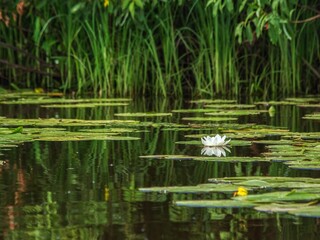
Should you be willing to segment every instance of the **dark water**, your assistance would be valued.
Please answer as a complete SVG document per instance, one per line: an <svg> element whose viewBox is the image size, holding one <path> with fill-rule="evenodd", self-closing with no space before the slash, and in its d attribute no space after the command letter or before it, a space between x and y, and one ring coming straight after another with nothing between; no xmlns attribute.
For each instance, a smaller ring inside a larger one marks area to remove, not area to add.
<svg viewBox="0 0 320 240"><path fill-rule="evenodd" d="M207 182L207 178L254 175L320 177L319 171L303 171L291 170L280 163L221 163L141 159L139 156L153 154L177 154L200 155L201 148L189 145L179 145L174 142L186 140L184 136L187 132L164 131L158 127L146 127L147 132L135 133L129 135L141 137L140 141L93 141L71 142L41 142L25 143L16 148L1 151L1 159L8 162L0 168L0 215L1 239L150 239L236 239L320 239L320 219L312 218L300 218L284 214L270 214L244 209L214 209L177 207L171 203L176 200L189 199L223 199L227 197L222 194L143 194L137 190L141 187L184 185L193 185ZM1 105L0 116L23 118L49 118L53 117L87 119L119 119L112 114L120 112L168 112L174 109L193 107L182 100L175 101L169 100L158 101L143 100L134 102L128 107L100 107L92 109L47 109L32 105L24 106L13 106ZM254 122L288 128L292 131L320 131L319 124L314 121L303 120L301 116L315 109L304 109L293 106L278 106L275 117L271 118L267 113L254 117L241 117L239 122ZM251 147L233 147L230 156L259 156L264 147L252 145ZM176 114L171 118L138 119L143 121L168 122L183 122L180 118L183 114Z"/></svg>

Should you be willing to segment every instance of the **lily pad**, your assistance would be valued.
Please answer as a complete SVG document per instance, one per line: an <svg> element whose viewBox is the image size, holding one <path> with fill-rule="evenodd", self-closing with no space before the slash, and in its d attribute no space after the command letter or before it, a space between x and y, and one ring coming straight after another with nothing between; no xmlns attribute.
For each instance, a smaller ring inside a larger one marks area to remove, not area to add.
<svg viewBox="0 0 320 240"><path fill-rule="evenodd" d="M195 157L184 155L145 155L143 156L139 156L139 158L150 159L160 159L177 160L191 160Z"/></svg>
<svg viewBox="0 0 320 240"><path fill-rule="evenodd" d="M314 120L320 120L320 113L315 113L311 114L306 114L303 118L302 116L303 119Z"/></svg>
<svg viewBox="0 0 320 240"><path fill-rule="evenodd" d="M251 201L255 203L264 203L285 202L307 202L316 200L320 200L320 190L319 193L310 193L301 191L293 190L294 191L286 192L288 191L275 192L259 194L244 196L235 197L235 199L243 201Z"/></svg>
<svg viewBox="0 0 320 240"><path fill-rule="evenodd" d="M307 108L320 108L320 104L302 104L304 105L300 104L302 105L298 105L298 107Z"/></svg>
<svg viewBox="0 0 320 240"><path fill-rule="evenodd" d="M312 98L305 97L303 98L287 98L284 100L297 103L313 103L311 102L315 103L320 101L320 98L316 98L312 97Z"/></svg>
<svg viewBox="0 0 320 240"><path fill-rule="evenodd" d="M231 104L236 103L236 100L232 100L220 99L200 99L198 100L193 100L189 102L191 103L202 104L215 103L213 104L229 103Z"/></svg>
<svg viewBox="0 0 320 240"><path fill-rule="evenodd" d="M85 132L104 133L109 134L113 133L117 134L124 133L141 132L147 132L147 130L139 130L135 128L96 128L92 129L79 129L79 132Z"/></svg>
<svg viewBox="0 0 320 240"><path fill-rule="evenodd" d="M238 118L226 117L185 117L183 118L182 119L182 120L187 121L202 121L200 122L207 121L215 122L230 121L236 121L237 119Z"/></svg>
<svg viewBox="0 0 320 240"><path fill-rule="evenodd" d="M128 103L117 103L107 102L105 103L86 103L68 104L55 104L45 105L41 105L41 107L48 108L91 108L104 106L105 107L114 107L123 106L127 106L130 104Z"/></svg>
<svg viewBox="0 0 320 240"><path fill-rule="evenodd" d="M260 205L253 208L256 210L264 212L273 213L286 213L299 209L305 209L310 207L310 204L300 203L272 203L270 204Z"/></svg>
<svg viewBox="0 0 320 240"><path fill-rule="evenodd" d="M313 183L320 184L320 179L316 178L306 178L300 177L302 178L290 177L279 177L259 176L244 176L242 177L233 177L217 178L209 179L209 182L217 182L221 181L225 182L226 181L230 183L237 183L250 180L258 180L267 182L272 183L278 183L280 184L290 182L298 182Z"/></svg>
<svg viewBox="0 0 320 240"><path fill-rule="evenodd" d="M252 142L256 144L271 145L284 145L293 144L293 142L288 140L257 140Z"/></svg>
<svg viewBox="0 0 320 240"><path fill-rule="evenodd" d="M206 108L210 108L223 109L240 109L255 108L256 106L257 105L245 104L219 104L215 105L211 104L205 105Z"/></svg>
<svg viewBox="0 0 320 240"><path fill-rule="evenodd" d="M266 110L231 110L233 111L228 110L230 111L225 111L211 112L207 112L203 113L206 115L213 116L241 116L254 115L258 115L264 112L269 112Z"/></svg>
<svg viewBox="0 0 320 240"><path fill-rule="evenodd" d="M145 113L141 112L139 113L120 113L114 114L115 116L122 117L161 117L172 116L172 113Z"/></svg>
<svg viewBox="0 0 320 240"><path fill-rule="evenodd" d="M0 118L0 126L102 126L110 124L116 126L119 124L127 124L127 125L140 123L138 121L128 120L92 120L70 119L57 119L53 118L45 119L26 119L4 118Z"/></svg>
<svg viewBox="0 0 320 240"><path fill-rule="evenodd" d="M213 112L217 112L221 110L213 109L206 109L200 108L202 109L180 109L172 110L173 113L202 113Z"/></svg>
<svg viewBox="0 0 320 240"><path fill-rule="evenodd" d="M256 102L253 104L260 105L268 106L275 105L294 105L297 103L290 101L267 101L269 102L265 101L259 101L261 102Z"/></svg>
<svg viewBox="0 0 320 240"><path fill-rule="evenodd" d="M251 202L246 202L227 200L187 200L185 201L178 201L174 202L176 206L193 207L197 207L216 208L252 208L257 205Z"/></svg>
<svg viewBox="0 0 320 240"><path fill-rule="evenodd" d="M320 205L318 204L319 205L311 206L302 207L298 208L289 210L289 213L294 215L296 216L309 217L313 217L320 218Z"/></svg>
<svg viewBox="0 0 320 240"><path fill-rule="evenodd" d="M17 104L21 105L30 104L40 105L47 104L58 104L56 103L65 104L84 103L90 103L117 102L127 102L132 101L132 99L124 98L102 98L82 99L71 99L43 98L31 98L27 99L23 99L6 101L0 101L1 104ZM45 93L44 96L46 96Z"/></svg>
<svg viewBox="0 0 320 240"><path fill-rule="evenodd" d="M217 184L201 184L194 186L175 186L161 187L157 187L139 188L139 191L147 193L150 192L171 193L209 193L207 192L216 193L220 193L231 194L238 190L238 186L226 183L219 183Z"/></svg>
<svg viewBox="0 0 320 240"><path fill-rule="evenodd" d="M231 163L244 162L269 162L268 160L262 157L194 157L193 160L200 161L217 162L223 162L227 163L227 162Z"/></svg>

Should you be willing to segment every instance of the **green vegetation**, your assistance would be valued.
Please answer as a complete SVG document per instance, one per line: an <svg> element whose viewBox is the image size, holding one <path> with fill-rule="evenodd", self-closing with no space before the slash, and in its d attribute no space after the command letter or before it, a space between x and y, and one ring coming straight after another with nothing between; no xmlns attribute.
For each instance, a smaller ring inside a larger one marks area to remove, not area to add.
<svg viewBox="0 0 320 240"><path fill-rule="evenodd" d="M60 0L20 0L18 1L2 1L0 8L0 75L2 87L15 89L40 87L46 90L58 89L78 93L92 92L96 96L123 96L146 95L160 96L179 95L205 95L226 94L230 95L255 94L269 98L302 93L319 93L320 63L320 41L318 31L320 24L317 0L308 1L252 0L248 1L214 0L177 1L143 0L111 0L107 1L97 0L64 1Z"/></svg>
<svg viewBox="0 0 320 240"><path fill-rule="evenodd" d="M319 143L320 131L318 120L302 118L307 114L315 112L320 98L288 99L283 102L240 104L236 101L226 101L215 99L204 99L192 101L189 106L181 99L174 101L167 99L152 102L118 98L68 99L45 93L28 92L0 94L1 115L0 120L0 180L2 184L0 192L2 210L0 214L5 239L97 239L101 238L116 239L159 239L150 232L155 232L162 239L172 239L187 234L193 239L212 239L213 230L218 234L216 239L254 239L269 232L275 232L274 236L282 236L286 239L294 239L298 231L307 237L310 232L317 237L319 232L317 222L320 215ZM232 140L228 146L201 148L201 137L218 133ZM207 121L208 113L215 113L219 116L236 116L239 120L226 122ZM162 234L158 234L159 224L169 227ZM224 108L214 109L207 106L219 102ZM198 121L182 121L186 117L199 117ZM268 113L272 105L275 110L273 116ZM96 106L96 104L116 104L111 106ZM53 104L64 107L47 108ZM73 106L87 104L87 108ZM304 105L314 104L313 109ZM145 230L141 231L142 224ZM209 226L207 231L204 225Z"/></svg>
<svg viewBox="0 0 320 240"><path fill-rule="evenodd" d="M249 195L243 196L235 196L228 200L225 199L221 200L178 200L173 203L178 206L191 207L222 208L254 208L255 210L272 213L287 213L299 216L316 217L320 217L320 208L318 202L320 195L319 187L320 183L319 179L305 178L275 177L234 177L232 178L209 179L212 183L202 184L195 186L180 186L160 187L140 188L140 192L148 193L157 192L161 194L168 193L184 194L207 193L223 193L228 196L237 191L239 186L245 186L249 191Z"/></svg>

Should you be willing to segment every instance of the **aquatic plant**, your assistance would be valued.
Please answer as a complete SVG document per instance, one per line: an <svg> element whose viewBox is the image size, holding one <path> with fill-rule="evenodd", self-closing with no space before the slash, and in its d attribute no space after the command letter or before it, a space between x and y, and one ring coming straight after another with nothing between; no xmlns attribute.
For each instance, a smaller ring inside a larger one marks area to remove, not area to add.
<svg viewBox="0 0 320 240"><path fill-rule="evenodd" d="M218 134L217 134L213 137L208 136L201 138L201 142L202 142L204 146L211 147L225 146L226 145L232 140L230 139L226 141L225 142L226 136L227 135L221 136Z"/></svg>
<svg viewBox="0 0 320 240"><path fill-rule="evenodd" d="M320 72L318 67L320 43L317 31L319 27L319 15L316 11L318 4L317 0L307 1L225 1L220 0L174 1L140 1L104 1L100 0L88 1L48 1L22 0L20 1L8 1L0 6L0 62L2 66L0 74L3 86L15 89L41 87L48 89L58 88L80 94L89 91L98 96L126 95L133 96L138 94L159 96L178 95L203 95L228 94L232 95L249 94L258 94L264 97L317 92L319 88L318 80L320 76Z"/></svg>

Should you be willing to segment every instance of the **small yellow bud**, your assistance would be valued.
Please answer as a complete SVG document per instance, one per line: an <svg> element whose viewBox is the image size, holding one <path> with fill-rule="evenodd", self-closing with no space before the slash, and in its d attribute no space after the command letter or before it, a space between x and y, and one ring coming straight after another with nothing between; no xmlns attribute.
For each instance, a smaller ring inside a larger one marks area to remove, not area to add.
<svg viewBox="0 0 320 240"><path fill-rule="evenodd" d="M247 196L248 194L248 190L246 188L242 187L238 187L238 191L233 193L235 194L233 195L234 197L237 196Z"/></svg>

